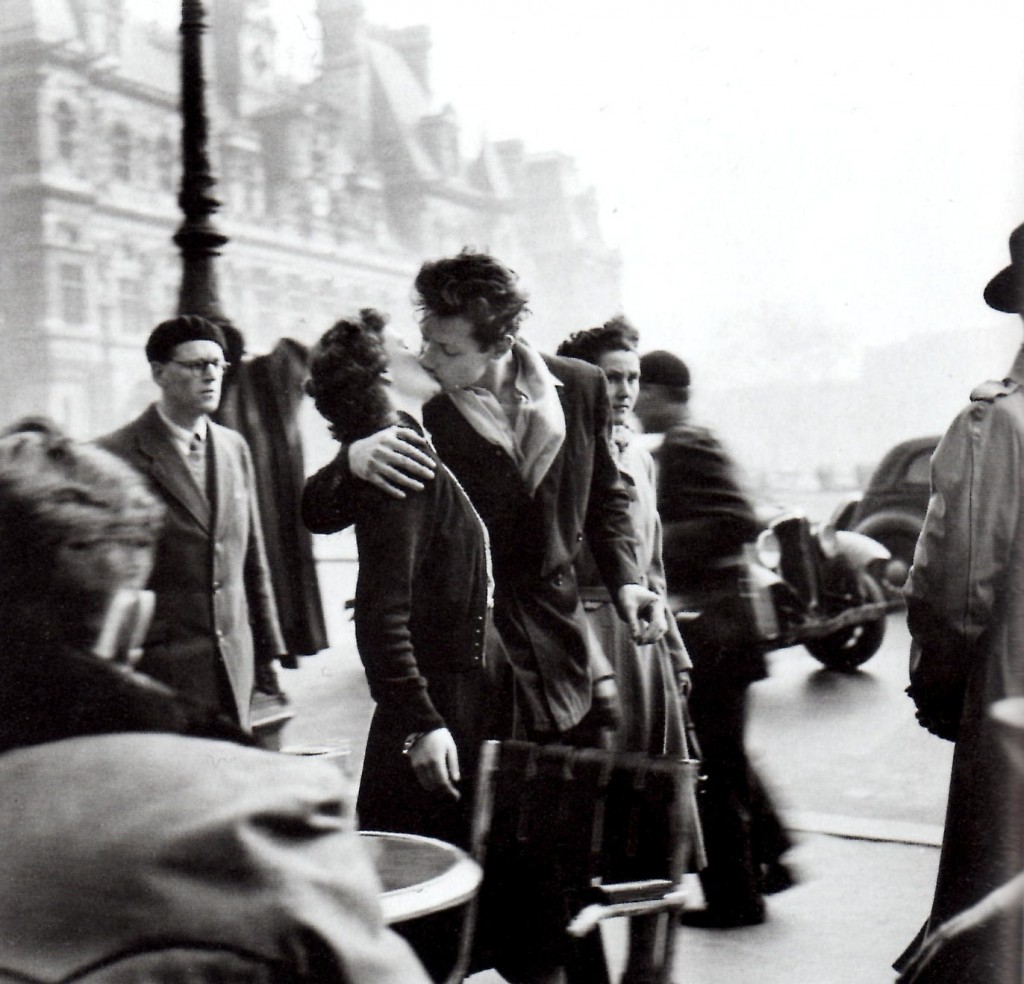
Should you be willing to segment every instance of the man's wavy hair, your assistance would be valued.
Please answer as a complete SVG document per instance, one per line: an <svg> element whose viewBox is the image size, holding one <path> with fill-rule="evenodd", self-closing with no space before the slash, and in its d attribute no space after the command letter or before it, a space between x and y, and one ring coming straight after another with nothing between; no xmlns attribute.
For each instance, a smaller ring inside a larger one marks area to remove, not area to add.
<svg viewBox="0 0 1024 984"><path fill-rule="evenodd" d="M601 356L610 351L636 351L639 341L639 332L624 316L618 315L598 327L576 331L559 344L556 355L574 358L597 365Z"/></svg>
<svg viewBox="0 0 1024 984"><path fill-rule="evenodd" d="M350 443L384 428L392 421L392 407L385 391L386 383L383 376L389 362L383 347L382 332L388 318L376 309L365 308L360 311L358 320L341 319L325 332L314 348L310 358L310 376L306 383L306 392L313 398L316 408L328 423L332 436L341 443Z"/></svg>
<svg viewBox="0 0 1024 984"><path fill-rule="evenodd" d="M459 316L466 318L472 324L472 336L483 350L505 335L516 335L523 317L528 313L527 295L517 287L518 275L486 253L478 253L465 248L456 256L424 263L414 282L417 306L422 313L444 317Z"/></svg>
<svg viewBox="0 0 1024 984"><path fill-rule="evenodd" d="M0 624L7 630L12 624L24 625L29 611L42 610L55 589L59 550L69 544L94 542L108 535L131 536L155 540L162 527L165 509L136 470L115 455L94 445L74 443L47 422L33 420L9 429L0 438ZM71 620L81 613L65 611L61 616Z"/></svg>

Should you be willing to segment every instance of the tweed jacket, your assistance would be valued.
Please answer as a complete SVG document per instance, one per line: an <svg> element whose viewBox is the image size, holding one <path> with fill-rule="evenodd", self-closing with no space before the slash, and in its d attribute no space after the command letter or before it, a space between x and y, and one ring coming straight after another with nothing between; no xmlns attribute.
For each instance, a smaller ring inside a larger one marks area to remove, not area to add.
<svg viewBox="0 0 1024 984"><path fill-rule="evenodd" d="M153 404L136 420L97 442L127 461L148 477L152 489L167 505L167 515L148 587L156 593L155 612L138 669L192 697L213 704L221 702L218 667L220 661L230 684L232 702L220 709L248 727L256 659L269 660L285 655L262 537L251 456L243 437L231 430L209 421L209 438L212 455L212 504L201 492Z"/></svg>

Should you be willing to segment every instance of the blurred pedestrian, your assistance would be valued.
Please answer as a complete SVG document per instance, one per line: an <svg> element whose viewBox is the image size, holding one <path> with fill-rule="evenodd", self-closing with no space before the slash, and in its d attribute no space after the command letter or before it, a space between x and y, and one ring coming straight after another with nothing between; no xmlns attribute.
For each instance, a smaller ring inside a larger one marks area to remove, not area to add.
<svg viewBox="0 0 1024 984"><path fill-rule="evenodd" d="M182 315L156 326L145 347L153 380L161 390L160 399L129 424L97 442L139 469L168 509L149 585L156 595L156 610L139 669L198 700L207 701L248 728L254 685L268 693L280 693L273 661L294 665L281 636L263 543L250 451L241 435L208 419L219 403L223 376L227 368L225 339L219 327L197 315Z"/></svg>
<svg viewBox="0 0 1024 984"><path fill-rule="evenodd" d="M765 917L764 893L783 889L793 882L791 872L779 859L791 845L762 782L748 758L744 741L748 685L768 674L764 655L750 640L734 639L730 633L742 604L739 575L743 545L755 539L762 527L737 479L734 464L713 433L691 421L689 409L691 374L683 361L668 351L653 351L640 358L640 391L635 410L646 432L664 434L655 456L658 464L657 506L664 528L663 555L669 593L682 608L699 616L680 626L693 666L690 706L707 776L700 803L708 865L700 875L707 907L684 912L681 920L690 925L719 929L761 923Z"/></svg>
<svg viewBox="0 0 1024 984"><path fill-rule="evenodd" d="M382 925L377 878L354 830L351 801L336 769L259 750L239 726L132 669L128 652L97 645L149 576L164 510L132 468L99 447L73 444L46 427L0 438L0 684L5 712L0 717L0 926L4 971L20 980L210 981L217 980L421 984L427 980L408 948Z"/></svg>
<svg viewBox="0 0 1024 984"><path fill-rule="evenodd" d="M683 706L689 689L690 661L675 621L670 619L665 637L653 643L638 646L626 631L589 551L582 551L576 564L581 596L608 665L597 673L599 687L603 673L610 673L616 684L621 717L610 739L616 750L659 756L693 757L686 738ZM630 495L629 512L638 541L638 560L644 583L667 601L662 556L662 529L656 505L655 465L649 452L641 447L630 425L640 385L640 359L636 349L638 338L635 328L621 317L598 327L574 333L559 345L558 355L588 362L603 370L612 410L613 450L620 473ZM622 984L641 984L652 979L658 916L632 917L629 926L629 951Z"/></svg>
<svg viewBox="0 0 1024 984"><path fill-rule="evenodd" d="M988 710L993 701L1024 694L1024 494L1020 480L1024 461L1024 349L1020 350L1005 378L982 383L973 390L970 403L952 422L932 457L930 502L905 589L909 626L914 642L910 686L923 724L938 735L956 741L937 882L930 915L915 941L897 961L897 969L906 966L923 940L941 925L1020 873L1024 864L1024 784L1012 765ZM952 940L916 980L926 984L1020 984L1022 923L1018 908ZM993 309L1024 316L1024 225L1010 235L1011 264L990 280L983 295Z"/></svg>

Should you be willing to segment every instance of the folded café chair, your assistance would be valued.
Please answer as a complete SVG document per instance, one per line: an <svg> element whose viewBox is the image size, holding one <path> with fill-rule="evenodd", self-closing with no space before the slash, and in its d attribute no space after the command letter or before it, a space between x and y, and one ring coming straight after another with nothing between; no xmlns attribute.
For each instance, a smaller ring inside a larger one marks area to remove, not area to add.
<svg viewBox="0 0 1024 984"><path fill-rule="evenodd" d="M684 906L683 875L704 867L704 851L695 800L699 761L510 741L484 743L474 810L471 852L484 869L483 885L467 916L460 957L448 984L461 980L475 951L475 966L518 969L546 956L537 950L551 944L566 954L571 979L597 983L610 980L598 931L599 922L610 917L655 915L660 923L654 960L657 981L669 981L676 935L673 917ZM559 939L558 926L568 935Z"/></svg>

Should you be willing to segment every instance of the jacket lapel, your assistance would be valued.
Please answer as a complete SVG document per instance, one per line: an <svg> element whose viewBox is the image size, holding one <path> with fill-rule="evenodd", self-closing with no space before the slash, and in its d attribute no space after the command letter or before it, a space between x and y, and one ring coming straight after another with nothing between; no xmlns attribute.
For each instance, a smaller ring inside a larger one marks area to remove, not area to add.
<svg viewBox="0 0 1024 984"><path fill-rule="evenodd" d="M236 476L231 464L228 448L219 427L211 421L208 426L208 434L213 455L212 463L215 477L213 488L213 508L215 512L214 527L218 536L222 534L226 519L231 511L229 507L236 492Z"/></svg>
<svg viewBox="0 0 1024 984"><path fill-rule="evenodd" d="M211 520L210 506L199 489L192 475L175 446L169 432L160 418L155 406L151 406L141 419L137 437L139 450L150 477L166 494L174 499L205 529L209 529Z"/></svg>

